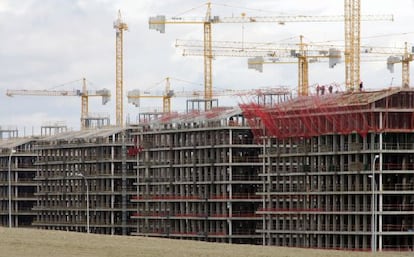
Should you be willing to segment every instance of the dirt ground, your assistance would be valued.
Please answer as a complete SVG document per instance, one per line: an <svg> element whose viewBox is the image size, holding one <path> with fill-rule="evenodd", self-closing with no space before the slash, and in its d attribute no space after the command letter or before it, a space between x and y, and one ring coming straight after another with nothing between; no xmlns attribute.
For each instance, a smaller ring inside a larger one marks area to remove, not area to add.
<svg viewBox="0 0 414 257"><path fill-rule="evenodd" d="M0 227L0 256L15 257L65 257L69 256L84 257L121 257L125 256L144 257L156 256L185 257L240 257L244 256L255 257L350 257L356 257L373 256L371 253L337 251L301 249L277 247L269 247L245 245L236 245L177 240L161 239L141 237L131 237L100 235L57 231L50 231L30 229L12 228L12 229ZM409 256L413 256L413 253L404 253L388 252L386 253L378 253L374 256L386 256L392 257Z"/></svg>

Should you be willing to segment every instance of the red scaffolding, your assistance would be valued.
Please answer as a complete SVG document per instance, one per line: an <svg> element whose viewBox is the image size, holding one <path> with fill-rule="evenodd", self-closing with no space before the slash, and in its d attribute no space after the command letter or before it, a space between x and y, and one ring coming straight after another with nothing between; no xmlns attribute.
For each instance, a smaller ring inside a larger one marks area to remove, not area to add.
<svg viewBox="0 0 414 257"><path fill-rule="evenodd" d="M258 119L262 123L266 135L278 138L302 137L307 138L323 134L344 134L357 133L362 136L366 136L368 132L393 131L414 130L414 117L413 113L414 103L414 91L410 89L406 90L399 88L391 88L386 90L374 91L367 91L347 93L334 93L322 95L304 96L295 98L291 100L272 106L261 105L256 103L241 104L240 106L246 118L253 124L252 128L257 131ZM405 99L403 103L399 99Z"/></svg>

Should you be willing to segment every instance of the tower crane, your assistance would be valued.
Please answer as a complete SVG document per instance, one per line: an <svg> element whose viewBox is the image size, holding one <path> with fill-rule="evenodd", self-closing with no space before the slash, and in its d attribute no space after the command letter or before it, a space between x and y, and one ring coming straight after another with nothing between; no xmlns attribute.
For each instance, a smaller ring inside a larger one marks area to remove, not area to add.
<svg viewBox="0 0 414 257"><path fill-rule="evenodd" d="M140 106L140 99L149 99L162 98L163 102L163 113L171 113L171 98L176 96L185 97L199 97L203 95L200 91L192 91L191 95L185 94L177 95L171 88L171 80L174 78L167 77L161 81L162 83L165 79L165 90L162 94L146 91L142 91L138 89L132 90L127 93L128 102L138 107ZM184 80L176 79L177 80L188 83L193 83Z"/></svg>
<svg viewBox="0 0 414 257"><path fill-rule="evenodd" d="M299 43L252 42L222 41L214 41L213 54L214 57L220 56L237 57L254 57L248 59L248 67L263 72L263 64L287 64L298 63L298 95L308 95L308 63L317 62L321 58L329 58L329 67L333 68L337 63L341 62L341 58L345 51L345 46L341 45L307 44L303 40L301 35ZM413 54L408 52L408 48L392 47L372 46L362 45L360 51L364 58L361 60L365 62L370 61L384 61L384 55L394 55L389 57L388 62L389 66L395 63L402 62L404 66L403 69L403 78L410 78L406 71L408 71L407 64ZM176 39L176 47L183 48L183 56L203 56L202 42L199 40L184 40Z"/></svg>
<svg viewBox="0 0 414 257"><path fill-rule="evenodd" d="M129 91L127 94L128 102L138 107L140 106L140 99L150 99L161 98L163 101L163 113L167 114L172 111L171 106L171 97L199 97L203 95L203 91L181 91L178 93L171 90L171 83L170 85L171 77L166 77L165 80L165 90L162 94L146 91L142 91L138 89Z"/></svg>
<svg viewBox="0 0 414 257"><path fill-rule="evenodd" d="M142 92L139 90L132 90L127 93L128 102L138 107L140 106L140 99L145 98L162 98L163 102L163 113L170 113L171 111L171 98L172 98L174 94L172 90L170 88L170 78L168 77L166 78L165 79L165 90L164 94L160 95L153 94L146 92Z"/></svg>
<svg viewBox="0 0 414 257"><path fill-rule="evenodd" d="M163 99L163 114L171 113L171 98L176 97L182 97L186 98L195 97L199 97L203 95L205 91L199 90L181 91L177 91L171 90L171 83L170 85L171 78L167 77L165 80L165 90L162 94L146 91L142 92L141 90L132 90L127 93L128 102L138 107L140 106L140 99L146 98L151 99L159 98ZM285 87L278 87L276 88L266 88L251 90L234 90L228 89L220 90L216 90L213 92L213 96L237 96L254 94L257 95L270 94L285 95L289 93L289 89Z"/></svg>
<svg viewBox="0 0 414 257"><path fill-rule="evenodd" d="M215 43L212 54L214 56L248 57L254 57L249 59L248 63L248 67L262 72L262 67L264 62L264 58L270 58L275 63L298 63L298 95L303 96L308 95L309 82L308 67L309 62L317 61L320 58L329 58L329 67L332 68L341 61L341 53L339 49L334 48L331 45L325 46L320 45L307 47L309 46L303 42L303 37L301 34L299 44L290 44L286 43L282 44L242 42L229 42L223 41L213 42ZM182 55L192 55L199 56L203 53L197 41L177 41L176 46L186 46Z"/></svg>
<svg viewBox="0 0 414 257"><path fill-rule="evenodd" d="M84 129L87 127L88 107L89 97L102 97L102 104L105 105L110 99L111 94L108 89L94 90L87 90L86 79L84 78L82 79L83 83L82 90L30 90L24 89L14 90L8 89L5 94L10 97L18 95L25 96L74 96L81 97L81 128Z"/></svg>
<svg viewBox="0 0 414 257"><path fill-rule="evenodd" d="M359 62L383 62L385 58L383 56L392 55L387 58L387 67L392 73L394 70L394 64L398 63L402 63L402 83L403 87L408 87L410 83L409 72L409 64L414 58L413 52L409 53L407 45L405 48L391 47L367 46L361 46L360 53ZM257 57L248 59L249 68L259 70L261 73L263 69L263 64L269 64L292 63L285 59L278 57L277 58L269 56L264 57L258 56ZM345 53L344 47L340 46L337 46L327 57L334 58L329 60L329 66L331 67L337 63L335 55L340 51L341 53ZM299 66L299 75L303 74L302 78L307 78L307 63L304 69ZM307 58L313 58L308 61L313 62L324 56L309 56L308 54ZM299 79L299 85L307 85L303 81ZM351 91L349 87L346 88Z"/></svg>
<svg viewBox="0 0 414 257"><path fill-rule="evenodd" d="M118 17L113 26L116 31L116 126L123 126L123 31L128 29L128 25L122 21L121 13L119 9L118 13Z"/></svg>
<svg viewBox="0 0 414 257"><path fill-rule="evenodd" d="M404 88L408 88L410 84L410 71L409 69L410 63L414 58L413 51L411 52L408 51L408 45L406 41L405 46L404 52L403 54L398 56L398 55L389 56L387 60L387 68L388 68L390 72L394 72L394 64L397 63L402 63L402 87Z"/></svg>
<svg viewBox="0 0 414 257"><path fill-rule="evenodd" d="M204 28L204 83L205 88L204 92L205 106L206 111L211 108L212 90L212 49L213 45L212 38L212 24L223 23L256 23L261 22L272 23L276 23L283 25L287 22L340 22L344 21L344 16L309 16L305 15L293 16L273 16L257 17L242 15L238 17L233 16L231 17L227 17L211 16L211 3L207 1L207 9L205 17L201 18L195 18L177 17L167 18L163 15L154 16L149 18L149 28L159 31L161 33L165 33L165 24L203 24ZM364 20L392 20L392 15L371 15L369 16L364 16ZM346 2L351 0L345 0ZM359 21L361 18L359 15Z"/></svg>

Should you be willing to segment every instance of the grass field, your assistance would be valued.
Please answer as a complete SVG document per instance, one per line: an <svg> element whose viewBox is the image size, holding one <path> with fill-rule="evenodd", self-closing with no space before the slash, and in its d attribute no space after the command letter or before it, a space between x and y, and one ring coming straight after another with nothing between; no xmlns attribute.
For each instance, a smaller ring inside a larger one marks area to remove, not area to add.
<svg viewBox="0 0 414 257"><path fill-rule="evenodd" d="M281 257L356 257L373 256L371 253L322 250L315 250L275 247L268 247L245 245L235 245L199 242L193 241L175 240L139 237L131 237L100 235L57 231L50 231L30 229L12 229L0 227L0 256L15 257L64 257L68 256L85 257L113 257L133 256L138 257L145 256L198 257L239 257L243 256L256 257L264 257L266 256ZM374 256L386 256L392 257L407 256L413 256L413 253L402 253L388 252L386 253L378 253Z"/></svg>

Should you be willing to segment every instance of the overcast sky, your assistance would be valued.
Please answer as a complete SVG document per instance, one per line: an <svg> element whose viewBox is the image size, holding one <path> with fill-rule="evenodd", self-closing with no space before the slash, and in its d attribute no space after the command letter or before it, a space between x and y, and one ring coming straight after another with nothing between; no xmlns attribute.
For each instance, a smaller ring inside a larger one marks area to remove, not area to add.
<svg viewBox="0 0 414 257"><path fill-rule="evenodd" d="M80 119L80 97L43 97L17 96L10 98L5 95L6 89L81 89L81 82L65 84L85 77L90 82L89 89L109 88L113 96L108 105L102 106L99 98L90 98L89 112L106 113L111 116L111 123L115 123L115 34L113 23L120 8L124 20L130 28L124 35L124 94L131 89L164 89L162 84L154 88L157 83L167 76L194 83L184 83L177 80L172 80L172 88L176 90L203 90L203 61L201 57L183 57L174 44L176 39L191 39L200 40L204 37L202 25L167 25L165 35L148 29L148 18L158 14L203 17L205 13L205 1L185 0L169 0L163 1L141 0L0 0L0 67L0 127L18 126L21 135L39 132L40 126L46 122L65 121L69 128L79 129ZM300 34L304 35L307 42L325 42L343 44L343 23L302 23L281 25L273 24L213 24L213 40L223 40L263 42L297 42ZM405 41L412 45L414 35L414 0L362 0L362 14L393 14L395 22L362 22L362 45L402 47ZM285 85L295 89L297 84L297 65L266 65L263 73L247 69L247 60L243 58L231 58L217 57L213 64L213 87L223 89L247 89ZM242 13L253 16L292 15L343 15L343 1L276 0L236 1L212 1L212 16L236 16ZM401 66L397 65L393 74L388 72L385 62L371 62L361 63L361 77L367 90L401 85ZM326 84L334 82L344 84L344 65L340 64L329 70L326 63L315 63L310 66L310 84ZM138 108L128 104L125 97L125 115L135 122L138 112L162 108L161 100L142 101L142 107ZM173 109L184 111L184 99L174 98ZM219 104L230 105L238 103L224 99Z"/></svg>

